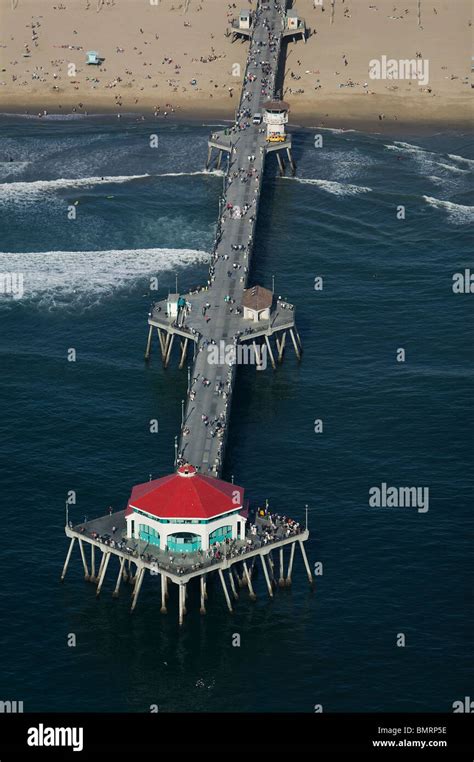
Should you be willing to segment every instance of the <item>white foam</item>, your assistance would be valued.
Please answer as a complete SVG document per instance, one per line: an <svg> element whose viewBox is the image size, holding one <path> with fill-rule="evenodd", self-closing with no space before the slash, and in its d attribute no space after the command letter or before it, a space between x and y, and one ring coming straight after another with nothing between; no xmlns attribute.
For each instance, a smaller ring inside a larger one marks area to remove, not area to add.
<svg viewBox="0 0 474 762"><path fill-rule="evenodd" d="M52 308L62 306L90 306L120 291L135 286L141 279L155 276L200 262L206 261L210 255L201 250L160 248L151 249L141 249L86 251L58 251L15 253L0 252L0 272L22 273L24 281L24 300L37 300L42 307ZM11 297L0 296L0 303L11 303ZM144 289L148 290L148 283L144 282ZM150 302L153 295L150 291Z"/></svg>
<svg viewBox="0 0 474 762"><path fill-rule="evenodd" d="M26 161L0 161L0 176L5 177L9 175L15 175L20 173L32 162Z"/></svg>
<svg viewBox="0 0 474 762"><path fill-rule="evenodd" d="M316 185L325 191L334 195L343 196L352 196L364 193L371 192L372 188L368 187L342 183L338 182L319 179L285 177L283 177L284 180L292 180L304 184Z"/></svg>
<svg viewBox="0 0 474 762"><path fill-rule="evenodd" d="M356 132L356 130L354 129L337 128L321 127L314 128L322 131L326 131L330 132L334 134L340 134Z"/></svg>
<svg viewBox="0 0 474 762"><path fill-rule="evenodd" d="M448 215L449 219L456 224L467 224L472 222L474 218L474 207L470 206L457 204L453 202L438 199L429 196L423 195L423 199L431 206L435 208L444 210Z"/></svg>
<svg viewBox="0 0 474 762"><path fill-rule="evenodd" d="M418 152L425 153L428 151L427 150L419 146L405 142L401 141L394 141L394 144L402 149L403 149L409 152L417 153Z"/></svg>
<svg viewBox="0 0 474 762"><path fill-rule="evenodd" d="M162 177L168 177L191 176L212 176L223 177L225 173L221 170L213 169L215 170L204 170L184 172L174 172L162 173L155 176Z"/></svg>
<svg viewBox="0 0 474 762"><path fill-rule="evenodd" d="M474 166L474 160L463 157L459 155L448 154L448 157L453 160L456 161L463 163L467 163L470 166Z"/></svg>
<svg viewBox="0 0 474 762"><path fill-rule="evenodd" d="M454 173L461 174L469 173L469 169L464 169L451 165L439 162L435 162L438 166L442 167L442 168Z"/></svg>
<svg viewBox="0 0 474 762"><path fill-rule="evenodd" d="M406 143L395 141L395 144L384 144L384 146L387 150L396 151L403 153L428 155L429 154L426 150L416 146Z"/></svg>
<svg viewBox="0 0 474 762"><path fill-rule="evenodd" d="M419 168L423 174L428 175L438 171L434 168L439 167L446 171L456 175L468 174L470 170L451 164L449 164L442 160L446 155L427 150L418 146L400 141L394 141L394 144L384 146L387 150L395 151L406 154L418 164ZM446 154L449 158L456 159L455 155ZM465 160L469 163L470 160Z"/></svg>
<svg viewBox="0 0 474 762"><path fill-rule="evenodd" d="M61 178L53 180L39 180L27 182L10 182L0 184L0 202L23 201L35 200L39 195L50 194L62 189L87 188L101 185L120 184L152 177L168 177L191 176L197 175L223 177L224 171L216 170L204 170L188 172L172 172L153 175L147 174L119 176L110 176L79 178Z"/></svg>
<svg viewBox="0 0 474 762"><path fill-rule="evenodd" d="M45 193L53 193L59 189L92 187L97 185L120 184L149 177L151 175L145 174L140 175L118 176L111 176L80 178L62 178L51 180L39 180L28 182L18 182L4 183L0 184L0 201L22 200L32 198Z"/></svg>
<svg viewBox="0 0 474 762"><path fill-rule="evenodd" d="M353 149L349 150L343 149L335 149L335 150L319 152L318 157L319 163L335 181L344 183L357 182L361 175L361 170L365 171L375 163L375 160L358 149Z"/></svg>

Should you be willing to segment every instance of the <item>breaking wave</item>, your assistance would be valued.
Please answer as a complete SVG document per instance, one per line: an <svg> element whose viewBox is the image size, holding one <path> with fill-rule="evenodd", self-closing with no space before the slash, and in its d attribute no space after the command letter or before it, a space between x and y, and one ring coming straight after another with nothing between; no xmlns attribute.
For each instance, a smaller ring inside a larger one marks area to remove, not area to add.
<svg viewBox="0 0 474 762"><path fill-rule="evenodd" d="M52 180L23 181L0 184L0 201L5 201L29 198L45 193L53 193L58 190L69 188L82 188L91 187L99 185L120 184L149 177L148 173L141 175L89 177L87 178L63 178Z"/></svg>
<svg viewBox="0 0 474 762"><path fill-rule="evenodd" d="M435 208L444 210L448 215L449 219L456 224L466 224L471 223L474 219L474 207L465 205L457 204L453 202L438 199L429 196L423 195L423 199L431 206Z"/></svg>
<svg viewBox="0 0 474 762"><path fill-rule="evenodd" d="M63 178L51 180L45 180L9 182L0 184L0 202L19 201L31 200L42 194L50 194L62 189L87 188L103 185L120 184L155 177L173 177L198 175L223 177L224 172L220 170L202 170L190 172L172 172L152 175L148 174L121 176L102 176L82 178Z"/></svg>
<svg viewBox="0 0 474 762"><path fill-rule="evenodd" d="M172 172L162 173L154 176L161 177L168 177L191 176L210 176L223 177L225 173L221 170L213 169L215 170L204 170L184 172Z"/></svg>
<svg viewBox="0 0 474 762"><path fill-rule="evenodd" d="M394 141L394 144L384 144L384 147L388 150L407 154L420 164L424 171L434 166L438 166L447 171L457 174L466 174L471 171L467 168L462 168L454 164L449 164L441 160L445 157L449 158L454 161L461 162L474 166L474 160L466 159L463 157L452 154L441 154L428 150L416 145L400 141Z"/></svg>
<svg viewBox="0 0 474 762"><path fill-rule="evenodd" d="M448 158L452 159L452 160L467 164L474 167L474 160L463 157L459 155L449 154L447 154Z"/></svg>
<svg viewBox="0 0 474 762"><path fill-rule="evenodd" d="M21 273L23 278L24 292L22 300L33 300L39 303L41 307L49 308L77 306L88 307L120 291L134 286L142 279L205 261L210 255L200 250L163 248L144 249L77 251L57 251L16 253L0 252L0 273ZM11 304L13 297L0 294L0 304ZM148 290L148 282L144 286Z"/></svg>
<svg viewBox="0 0 474 762"><path fill-rule="evenodd" d="M371 192L373 188L332 181L317 179L284 177L283 180L292 180L299 183L306 184L315 185L319 187L323 190L334 195L343 196L352 196L361 194Z"/></svg>

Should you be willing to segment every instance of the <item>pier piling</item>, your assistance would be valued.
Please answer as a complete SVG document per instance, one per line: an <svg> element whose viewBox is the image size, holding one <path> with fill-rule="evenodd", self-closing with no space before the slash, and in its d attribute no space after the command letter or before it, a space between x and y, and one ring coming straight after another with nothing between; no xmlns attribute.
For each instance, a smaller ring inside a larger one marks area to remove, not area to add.
<svg viewBox="0 0 474 762"><path fill-rule="evenodd" d="M232 569L229 569L229 573L228 574L232 593L235 600L238 600L239 596L235 585L234 575L233 574Z"/></svg>
<svg viewBox="0 0 474 762"><path fill-rule="evenodd" d="M146 348L145 355L145 359L148 360L150 356L151 346L152 339L153 327L154 326L150 325L148 335Z"/></svg>
<svg viewBox="0 0 474 762"><path fill-rule="evenodd" d="M69 563L76 538L72 536L71 540L66 557L61 576L61 581L63 581L65 577Z"/></svg>
<svg viewBox="0 0 474 762"><path fill-rule="evenodd" d="M284 559L283 548L280 548L279 553L279 566L280 570L279 577L279 584L280 588L285 586L284 571Z"/></svg>
<svg viewBox="0 0 474 762"><path fill-rule="evenodd" d="M219 575L221 582L222 587L225 597L228 609L231 613L233 611L230 599L226 585L225 580L222 569L219 569Z"/></svg>
<svg viewBox="0 0 474 762"><path fill-rule="evenodd" d="M249 591L249 595L252 600L256 600L256 596L253 589L252 585L251 576L248 569L246 562L244 560L243 565Z"/></svg>
<svg viewBox="0 0 474 762"><path fill-rule="evenodd" d="M206 594L205 591L205 575L201 575L200 580L200 611L201 615L202 615L206 614L205 599Z"/></svg>
<svg viewBox="0 0 474 762"><path fill-rule="evenodd" d="M125 557L121 558L120 563L119 570L116 583L115 588L112 595L115 598L119 596L119 591L122 578L123 574L123 571L125 563Z"/></svg>
<svg viewBox="0 0 474 762"><path fill-rule="evenodd" d="M271 583L266 564L264 555L261 555L260 557L263 570L267 586L268 592L270 597L273 597L273 591Z"/></svg>
<svg viewBox="0 0 474 762"><path fill-rule="evenodd" d="M132 595L132 599L131 612L133 612L136 606L136 605L140 591L146 570L145 567L140 567L140 568L137 574L137 578L135 586Z"/></svg>
<svg viewBox="0 0 474 762"><path fill-rule="evenodd" d="M81 539L79 539L79 544L81 555L84 571L84 577L87 582L90 578L84 550L83 543Z"/></svg>
<svg viewBox="0 0 474 762"><path fill-rule="evenodd" d="M90 581L96 584L97 580L95 573L95 545L91 543L91 566Z"/></svg>
<svg viewBox="0 0 474 762"><path fill-rule="evenodd" d="M110 552L106 552L104 555L101 572L99 577L99 581L97 586L96 595L99 596L105 577L107 569L111 554Z"/></svg>
<svg viewBox="0 0 474 762"><path fill-rule="evenodd" d="M183 624L185 612L184 599L184 589L182 584L178 584L179 610L179 623L180 627Z"/></svg>
<svg viewBox="0 0 474 762"><path fill-rule="evenodd" d="M304 546L303 542L299 540L299 544L301 551L307 574L308 578L308 580L311 586L313 585L313 579L311 571Z"/></svg>
<svg viewBox="0 0 474 762"><path fill-rule="evenodd" d="M161 577L161 604L160 613L167 614L166 600L167 598L167 579L166 577L162 572Z"/></svg>

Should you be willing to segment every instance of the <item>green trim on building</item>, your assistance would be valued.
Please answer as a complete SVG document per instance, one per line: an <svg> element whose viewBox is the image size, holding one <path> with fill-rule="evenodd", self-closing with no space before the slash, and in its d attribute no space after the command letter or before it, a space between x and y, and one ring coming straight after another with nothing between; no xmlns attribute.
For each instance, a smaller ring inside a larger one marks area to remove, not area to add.
<svg viewBox="0 0 474 762"><path fill-rule="evenodd" d="M144 516L155 522L163 524L168 524L172 523L177 524L197 524L204 525L211 524L219 520L223 517L229 517L240 513L240 508L224 514L222 514L211 519L205 519L201 520L195 519L162 519L139 509L133 508L134 513Z"/></svg>

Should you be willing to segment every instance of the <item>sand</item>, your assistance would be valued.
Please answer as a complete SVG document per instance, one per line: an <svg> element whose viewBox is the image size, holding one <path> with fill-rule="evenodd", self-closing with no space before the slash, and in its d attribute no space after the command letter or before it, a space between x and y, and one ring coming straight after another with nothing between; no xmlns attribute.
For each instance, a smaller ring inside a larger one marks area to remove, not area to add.
<svg viewBox="0 0 474 762"><path fill-rule="evenodd" d="M14 113L71 113L131 112L163 118L233 119L238 98L248 43L231 40L230 23L242 7L255 7L255 0L229 3L224 0L156 0L117 0L0 0L0 111ZM289 43L283 91L291 106L291 122L308 126L351 127L379 130L404 126L463 127L471 121L471 0L452 0L339 0L323 0L322 7L312 0L298 0L297 7L311 32L307 42ZM422 86L416 81L369 78L369 61L383 57L398 59L415 58L416 53L429 62L429 82ZM86 65L86 52L96 50L104 61L100 66Z"/></svg>

